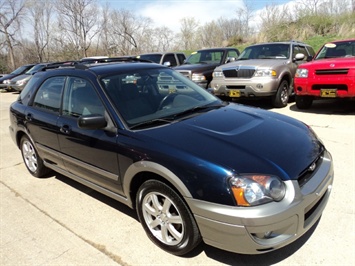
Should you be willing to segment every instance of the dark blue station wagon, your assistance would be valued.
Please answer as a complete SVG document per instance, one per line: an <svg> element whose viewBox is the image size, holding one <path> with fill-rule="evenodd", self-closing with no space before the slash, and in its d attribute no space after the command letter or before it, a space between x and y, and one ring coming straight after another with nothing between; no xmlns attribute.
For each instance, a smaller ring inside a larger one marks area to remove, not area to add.
<svg viewBox="0 0 355 266"><path fill-rule="evenodd" d="M218 248L238 253L251 254L265 253L282 247L294 241L310 229L320 217L329 199L333 180L333 166L331 156L314 132L305 124L292 118L268 111L236 104L223 102L174 70L153 63L131 62L118 62L92 65L80 65L52 70L46 70L36 73L10 108L10 134L21 151L26 168L35 177L47 176L53 171L62 174L123 203L136 210L140 221L149 238L162 249L176 255L183 255L193 250L201 241Z"/></svg>

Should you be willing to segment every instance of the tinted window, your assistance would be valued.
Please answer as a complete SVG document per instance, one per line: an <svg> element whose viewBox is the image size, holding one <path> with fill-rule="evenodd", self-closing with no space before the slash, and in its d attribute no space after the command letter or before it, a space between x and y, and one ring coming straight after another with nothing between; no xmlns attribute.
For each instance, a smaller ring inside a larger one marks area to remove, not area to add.
<svg viewBox="0 0 355 266"><path fill-rule="evenodd" d="M174 55L172 54L169 54L165 55L165 56L162 63L164 64L166 62L170 62L170 66L177 66L177 63Z"/></svg>
<svg viewBox="0 0 355 266"><path fill-rule="evenodd" d="M305 56L304 57L303 61L306 61L308 56L308 53L305 47L304 46L300 46L296 45L295 47L294 45L294 50L293 57L297 56L296 55L296 54L301 53Z"/></svg>
<svg viewBox="0 0 355 266"><path fill-rule="evenodd" d="M39 108L54 112L59 112L61 101L62 88L63 88L65 81L65 77L53 77L46 80L37 91L33 104L33 106Z"/></svg>
<svg viewBox="0 0 355 266"><path fill-rule="evenodd" d="M100 115L104 115L105 110L103 105L100 99L91 83L84 79L75 77L69 77L67 84L68 84L64 94L63 105L63 115L78 117L82 115L88 115L93 114Z"/></svg>
<svg viewBox="0 0 355 266"><path fill-rule="evenodd" d="M202 51L194 52L188 57L187 62L191 64L204 63L221 63L221 62L223 55L223 51L221 50L204 50L206 51Z"/></svg>
<svg viewBox="0 0 355 266"><path fill-rule="evenodd" d="M177 54L179 62L179 64L183 64L185 59L186 59L185 55L181 54Z"/></svg>
<svg viewBox="0 0 355 266"><path fill-rule="evenodd" d="M228 51L227 57L232 57L237 58L238 56L237 52L233 50L229 50L231 51Z"/></svg>

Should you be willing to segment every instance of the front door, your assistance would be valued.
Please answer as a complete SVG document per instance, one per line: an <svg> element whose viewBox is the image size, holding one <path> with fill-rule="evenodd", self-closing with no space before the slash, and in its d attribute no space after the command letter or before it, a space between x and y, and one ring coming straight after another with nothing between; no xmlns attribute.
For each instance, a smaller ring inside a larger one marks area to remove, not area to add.
<svg viewBox="0 0 355 266"><path fill-rule="evenodd" d="M117 133L111 130L101 129L91 130L78 128L77 121L80 116L94 114L108 117L104 106L93 86L88 80L77 77L68 77L67 84L64 92L62 114L58 120L59 131L58 136L60 148L66 168L73 174L88 181L117 193L121 193L122 189L119 174L118 155L117 157L116 146Z"/></svg>

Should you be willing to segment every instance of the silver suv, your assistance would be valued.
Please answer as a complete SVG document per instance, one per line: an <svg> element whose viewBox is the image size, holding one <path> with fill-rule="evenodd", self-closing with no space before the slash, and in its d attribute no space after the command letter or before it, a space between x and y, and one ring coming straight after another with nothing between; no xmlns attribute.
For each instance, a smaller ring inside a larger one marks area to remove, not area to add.
<svg viewBox="0 0 355 266"><path fill-rule="evenodd" d="M273 106L278 108L286 106L290 96L293 92L293 80L298 64L310 59L315 53L312 47L304 43L293 41L287 42L278 42L258 44L247 47L241 54L236 61L218 67L214 70L213 77L211 84L211 92L217 96L231 99L241 97L260 97L271 96Z"/></svg>

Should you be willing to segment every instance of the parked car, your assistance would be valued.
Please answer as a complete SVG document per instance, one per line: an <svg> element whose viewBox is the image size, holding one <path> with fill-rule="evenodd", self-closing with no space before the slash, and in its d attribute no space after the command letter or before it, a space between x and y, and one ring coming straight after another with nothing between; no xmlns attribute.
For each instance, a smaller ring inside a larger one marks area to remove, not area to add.
<svg viewBox="0 0 355 266"><path fill-rule="evenodd" d="M35 65L36 64L26 64L28 65L24 65L18 68L9 74L5 75L4 76L0 78L0 89L4 89L8 90L9 89L8 87L11 79L23 74Z"/></svg>
<svg viewBox="0 0 355 266"><path fill-rule="evenodd" d="M160 64L171 67L179 66L179 65L183 64L186 59L185 53L177 52L157 53L159 52L155 53L149 53L138 55L137 58L151 61L155 63Z"/></svg>
<svg viewBox="0 0 355 266"><path fill-rule="evenodd" d="M23 74L16 77L10 80L8 84L8 88L11 90L22 91L26 85L35 73L42 70L47 67L56 67L63 66L66 64L70 64L74 61L67 61L69 62L64 62L44 63L40 63L35 65Z"/></svg>
<svg viewBox="0 0 355 266"><path fill-rule="evenodd" d="M10 108L10 131L12 139L21 151L25 166L34 177L48 176L53 170L117 200L136 210L140 221L149 238L158 246L166 251L176 255L186 254L198 246L201 240L210 245L229 251L250 254L258 254L275 250L295 241L312 227L321 216L329 198L334 176L331 156L314 132L305 124L286 116L260 109L224 102L172 69L155 63L127 62L85 65L37 72Z"/></svg>
<svg viewBox="0 0 355 266"><path fill-rule="evenodd" d="M273 106L278 108L286 106L290 97L293 93L293 80L298 64L312 57L315 53L312 47L304 43L293 41L288 42L278 42L257 44L247 47L238 58L237 61L221 66L216 68L213 74L213 79L211 83L212 93L220 97L230 99L244 97L271 97Z"/></svg>
<svg viewBox="0 0 355 266"><path fill-rule="evenodd" d="M230 47L226 47L222 48L203 49L193 52L186 60L183 65L173 68L196 83L203 88L208 89L212 79L212 75L213 71L216 67L229 62L234 61L238 57L240 53L238 49Z"/></svg>
<svg viewBox="0 0 355 266"><path fill-rule="evenodd" d="M312 61L299 66L296 73L294 84L296 95L296 106L300 109L307 109L311 107L314 99L345 98L355 98L355 39L351 39L347 40L340 40L324 44Z"/></svg>

